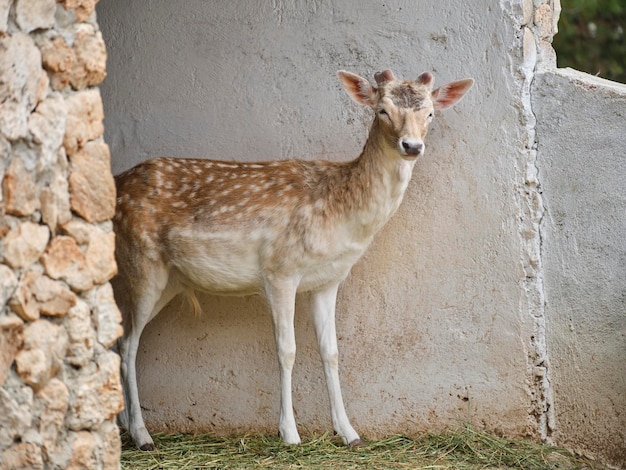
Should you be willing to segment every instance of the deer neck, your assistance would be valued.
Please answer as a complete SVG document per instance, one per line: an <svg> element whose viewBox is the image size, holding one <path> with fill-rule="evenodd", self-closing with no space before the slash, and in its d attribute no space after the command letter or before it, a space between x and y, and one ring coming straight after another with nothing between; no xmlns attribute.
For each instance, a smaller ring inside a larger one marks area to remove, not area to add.
<svg viewBox="0 0 626 470"><path fill-rule="evenodd" d="M353 190L356 199L351 216L355 224L372 235L382 227L394 213L398 209L410 180L415 160L405 160L397 152L385 139L380 130L377 118L372 125L368 139L361 154L354 162L350 185Z"/></svg>

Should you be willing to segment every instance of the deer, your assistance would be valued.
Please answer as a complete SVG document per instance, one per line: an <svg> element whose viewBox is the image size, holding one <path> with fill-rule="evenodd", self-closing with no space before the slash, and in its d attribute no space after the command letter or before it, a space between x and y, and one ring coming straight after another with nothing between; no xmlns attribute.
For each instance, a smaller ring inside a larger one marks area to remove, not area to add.
<svg viewBox="0 0 626 470"><path fill-rule="evenodd" d="M116 300L122 314L123 334L118 343L125 406L118 419L139 449L150 451L156 448L143 420L138 390L136 364L138 346L143 330L177 294L188 294L194 311L200 308L195 292L233 296L262 295L266 299L272 319L279 367L280 397L279 435L286 444L300 444L292 403L292 374L296 352L294 324L296 294L307 292L329 397L333 430L348 447L364 444L348 419L341 391L338 368L339 360L335 317L338 289L379 231L397 210L410 181L415 163L425 152L424 140L435 111L447 109L457 103L474 84L471 78L454 81L433 89L434 77L426 71L413 80L398 80L389 69L375 74L375 84L351 72L336 72L348 95L358 104L371 108L375 113L366 143L357 159L346 161L308 160L281 160L254 162L162 157L145 161L115 177L117 194L114 224L118 273L112 281Z"/></svg>

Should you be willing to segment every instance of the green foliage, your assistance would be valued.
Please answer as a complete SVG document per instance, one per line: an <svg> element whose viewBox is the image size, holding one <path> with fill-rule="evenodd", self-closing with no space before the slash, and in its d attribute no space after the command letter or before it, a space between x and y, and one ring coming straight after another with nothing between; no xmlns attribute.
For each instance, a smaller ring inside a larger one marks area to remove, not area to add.
<svg viewBox="0 0 626 470"><path fill-rule="evenodd" d="M612 80L626 83L626 2L622 0L561 0L562 10L559 22L559 31L553 41L553 46L557 53L558 67L570 67Z"/></svg>

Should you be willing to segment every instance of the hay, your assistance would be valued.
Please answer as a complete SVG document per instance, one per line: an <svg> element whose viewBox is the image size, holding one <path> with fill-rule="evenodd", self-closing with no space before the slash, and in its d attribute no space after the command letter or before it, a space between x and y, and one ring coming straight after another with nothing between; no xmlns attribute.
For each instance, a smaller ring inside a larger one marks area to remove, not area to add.
<svg viewBox="0 0 626 470"><path fill-rule="evenodd" d="M321 436L310 436L297 446L288 446L282 443L279 438L260 435L247 435L236 437L219 437L211 434L195 435L174 434L170 435L158 434L153 435L158 450L150 454L137 450L126 435L123 436L122 468L131 470L158 469L168 470L199 469L327 469L331 468L354 469L508 469L590 469L603 468L586 459L576 457L566 450L524 441L501 438L464 426L456 430L438 434L426 434L413 438L403 435L397 435L371 442L362 447L350 448L343 446L340 439L325 434Z"/></svg>

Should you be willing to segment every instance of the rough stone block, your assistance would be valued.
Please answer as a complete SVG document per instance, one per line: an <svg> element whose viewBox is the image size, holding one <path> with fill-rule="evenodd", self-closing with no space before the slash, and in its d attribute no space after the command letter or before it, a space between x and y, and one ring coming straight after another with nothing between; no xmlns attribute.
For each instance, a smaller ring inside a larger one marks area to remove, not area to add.
<svg viewBox="0 0 626 470"><path fill-rule="evenodd" d="M7 214L19 216L28 216L34 213L39 207L39 203L37 191L38 187L35 181L35 176L32 172L28 171L20 158L13 158L11 163L5 174L4 180L2 182L2 191L5 204L5 210Z"/></svg>
<svg viewBox="0 0 626 470"><path fill-rule="evenodd" d="M6 315L2 314L0 316L0 387L4 384L8 376L10 368L14 360L16 355L23 343L23 335L24 323L20 318L13 314Z"/></svg>
<svg viewBox="0 0 626 470"><path fill-rule="evenodd" d="M107 58L105 45L100 32L91 27L81 29L77 32L75 41L73 47L75 53L76 59L71 70L70 79L70 85L78 91L90 86L97 86L103 81L106 76L106 60Z"/></svg>
<svg viewBox="0 0 626 470"><path fill-rule="evenodd" d="M74 434L71 445L72 455L71 461L66 470L95 470L97 467L97 463L95 454L96 448L96 440L92 433L85 431L81 431Z"/></svg>
<svg viewBox="0 0 626 470"><path fill-rule="evenodd" d="M23 32L29 33L37 29L47 29L53 27L55 23L56 0L17 0L15 3L15 18L17 23Z"/></svg>
<svg viewBox="0 0 626 470"><path fill-rule="evenodd" d="M40 318L40 312L32 290L32 286L37 279L42 274L34 270L26 272L22 275L17 289L10 302L11 309L20 316L23 320L31 322Z"/></svg>
<svg viewBox="0 0 626 470"><path fill-rule="evenodd" d="M23 348L16 357L16 369L23 382L29 385L36 391L44 387L56 374L61 367L66 354L68 343L68 336L66 331L63 327L44 320L39 320L27 326L24 330L24 344Z"/></svg>
<svg viewBox="0 0 626 470"><path fill-rule="evenodd" d="M41 217L41 219L49 228L53 233L58 225L58 209L53 191L48 187L40 189L39 198Z"/></svg>
<svg viewBox="0 0 626 470"><path fill-rule="evenodd" d="M89 470L98 468L96 460L96 440L92 433L85 431L74 433L74 438L72 441L72 459L67 467L67 470Z"/></svg>
<svg viewBox="0 0 626 470"><path fill-rule="evenodd" d="M59 0L59 2L65 9L70 10L74 10L76 17L77 22L83 22L87 21L94 10L98 0Z"/></svg>
<svg viewBox="0 0 626 470"><path fill-rule="evenodd" d="M98 138L102 136L104 132L103 121L104 117L101 97L98 89L88 89L71 95L66 98L67 117L66 126L66 132L64 138L64 144L67 154L71 156L80 148L90 141Z"/></svg>
<svg viewBox="0 0 626 470"><path fill-rule="evenodd" d="M58 317L65 315L71 307L75 305L77 301L76 295L60 282L51 279L36 270L32 270L23 274L17 290L10 303L12 309L25 320L30 321L36 320L42 315Z"/></svg>
<svg viewBox="0 0 626 470"><path fill-rule="evenodd" d="M3 470L43 470L44 466L40 447L37 444L29 442L23 442L14 445L0 454L0 462Z"/></svg>
<svg viewBox="0 0 626 470"><path fill-rule="evenodd" d="M34 138L34 142L42 145L44 156L47 156L47 161L40 162L40 166L43 163L47 168L57 163L57 151L62 145L65 132L66 122L66 109L65 102L62 96L58 94L53 94L39 103L34 111L30 116L28 121L29 129Z"/></svg>
<svg viewBox="0 0 626 470"><path fill-rule="evenodd" d="M87 265L93 278L95 284L103 284L112 278L117 272L117 267L114 254L115 248L115 235L111 232L107 233L99 231L92 236L85 254Z"/></svg>
<svg viewBox="0 0 626 470"><path fill-rule="evenodd" d="M16 289L18 284L18 280L17 277L11 269L5 265L0 264L0 311L6 305L8 301L12 296Z"/></svg>
<svg viewBox="0 0 626 470"><path fill-rule="evenodd" d="M22 436L31 425L32 419L33 391L29 387L23 386L18 387L0 388L0 448L5 448L13 444L16 439ZM4 460L3 464L7 463Z"/></svg>
<svg viewBox="0 0 626 470"><path fill-rule="evenodd" d="M63 37L59 35L52 38L43 38L40 43L40 48L42 56L42 63L45 70L52 73L66 72L70 71L76 58L73 50L67 43Z"/></svg>
<svg viewBox="0 0 626 470"><path fill-rule="evenodd" d="M30 222L25 222L9 231L4 240L4 262L15 269L20 269L28 267L38 259L44 251L48 242L50 234L48 227Z"/></svg>
<svg viewBox="0 0 626 470"><path fill-rule="evenodd" d="M44 351L40 349L34 349L30 350L24 350L19 353L16 358L16 364L18 373L24 382L36 390L45 385L50 378L52 373L50 366L50 362L48 361Z"/></svg>
<svg viewBox="0 0 626 470"><path fill-rule="evenodd" d="M60 35L53 39L42 42L41 49L43 63L44 69L49 72L50 85L53 90L61 90L70 84L70 74L76 60L76 55L74 51L65 41Z"/></svg>
<svg viewBox="0 0 626 470"><path fill-rule="evenodd" d="M92 224L86 222L78 217L75 217L62 225L63 232L75 239L79 245L88 245L94 233L100 231L98 227Z"/></svg>
<svg viewBox="0 0 626 470"><path fill-rule="evenodd" d="M3 76L0 82L0 131L10 140L16 140L27 136L28 129L27 124L28 116L47 92L48 80L46 75L41 68L41 55L33 40L28 36L19 31L11 35L0 37L0 68L3 72Z"/></svg>
<svg viewBox="0 0 626 470"><path fill-rule="evenodd" d="M538 26L539 31L539 35L542 40L550 39L554 36L553 19L553 14L551 6L548 4L544 4L537 7L534 14L534 22L536 26Z"/></svg>
<svg viewBox="0 0 626 470"><path fill-rule="evenodd" d="M528 26L531 21L533 17L534 7L533 0L522 0L522 7L523 15L522 26Z"/></svg>
<svg viewBox="0 0 626 470"><path fill-rule="evenodd" d="M96 340L96 334L91 319L91 314L89 306L86 302L79 300L77 304L70 310L65 322L69 337L68 353L66 359L70 364L81 367L86 365L94 356L94 347Z"/></svg>
<svg viewBox="0 0 626 470"><path fill-rule="evenodd" d="M33 291L35 299L39 305L41 315L60 317L65 315L76 303L77 299L76 295L61 283L51 280L46 275L41 275L33 286Z"/></svg>
<svg viewBox="0 0 626 470"><path fill-rule="evenodd" d="M89 222L95 222L104 221L112 218L115 212L115 184L110 168L110 158L108 146L101 142L88 142L83 149L70 156L71 166L71 172L69 180L70 194L70 201L72 210Z"/></svg>
<svg viewBox="0 0 626 470"><path fill-rule="evenodd" d="M87 266L85 257L73 238L65 236L56 236L50 243L41 258L46 274L54 279L59 279L67 282L73 290L80 292L90 289L93 285L93 283L90 272Z"/></svg>
<svg viewBox="0 0 626 470"><path fill-rule="evenodd" d="M74 430L97 429L103 422L113 420L123 407L123 400L119 375L120 359L117 354L107 351L98 357L96 366L91 374L83 373L70 384L70 411L67 422L70 429Z"/></svg>
<svg viewBox="0 0 626 470"><path fill-rule="evenodd" d="M114 343L123 333L123 329L121 324L122 318L114 298L113 290L110 284L107 283L89 292L87 298L92 306L93 315L97 330L97 338L99 343L106 348L111 347Z"/></svg>
<svg viewBox="0 0 626 470"><path fill-rule="evenodd" d="M60 380L53 378L35 396L35 402L38 410L39 422L39 432L42 437L42 445L46 455L51 455L58 452L58 448L62 443L65 432L65 418L69 405L69 391L66 385Z"/></svg>
<svg viewBox="0 0 626 470"><path fill-rule="evenodd" d="M110 421L103 423L95 437L98 443L98 447L100 451L100 459L103 470L118 470L119 468L121 456L121 444L119 428L117 426L114 422Z"/></svg>
<svg viewBox="0 0 626 470"><path fill-rule="evenodd" d="M49 181L48 186L42 188L40 192L40 210L43 222L54 232L58 225L64 224L70 221L72 216L70 208L69 191L69 184L67 180L67 173L62 164L57 164ZM62 148L58 152L57 159L64 161L66 157Z"/></svg>

